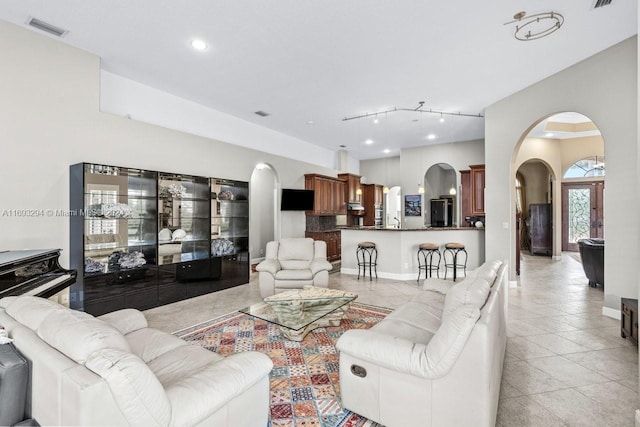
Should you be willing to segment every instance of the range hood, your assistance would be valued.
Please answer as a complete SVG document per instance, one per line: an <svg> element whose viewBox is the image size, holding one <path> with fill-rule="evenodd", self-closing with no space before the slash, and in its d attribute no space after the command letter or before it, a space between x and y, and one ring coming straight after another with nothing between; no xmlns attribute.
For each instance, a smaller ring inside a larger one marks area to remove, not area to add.
<svg viewBox="0 0 640 427"><path fill-rule="evenodd" d="M364 207L361 204L357 203L349 203L348 206L348 210L351 211L364 211Z"/></svg>

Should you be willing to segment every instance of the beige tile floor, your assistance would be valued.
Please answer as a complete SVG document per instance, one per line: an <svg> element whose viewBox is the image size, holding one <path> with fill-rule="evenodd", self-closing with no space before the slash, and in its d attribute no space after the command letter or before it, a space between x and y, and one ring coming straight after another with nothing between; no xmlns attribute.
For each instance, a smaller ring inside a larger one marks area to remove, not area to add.
<svg viewBox="0 0 640 427"><path fill-rule="evenodd" d="M498 426L633 426L635 410L639 407L638 351L630 342L620 337L619 321L602 316L603 290L589 287L580 263L564 254L561 261L554 261L549 258L524 255L522 263L522 274L517 287L509 289L508 337L497 422ZM223 315L260 300L257 282L257 275L253 274L249 284L153 309L145 312L151 326L171 332ZM359 293L358 302L394 308L421 292L416 281L358 280L353 275L330 274L330 287Z"/></svg>

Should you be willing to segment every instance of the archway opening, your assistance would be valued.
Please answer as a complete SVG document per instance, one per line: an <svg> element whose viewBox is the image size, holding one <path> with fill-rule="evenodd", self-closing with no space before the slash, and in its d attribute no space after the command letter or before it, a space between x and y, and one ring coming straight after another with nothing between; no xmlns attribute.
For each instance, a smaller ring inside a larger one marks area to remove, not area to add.
<svg viewBox="0 0 640 427"><path fill-rule="evenodd" d="M516 243L516 271L519 275L519 262L521 254L544 255L560 259L563 251L576 251L578 238L601 237L598 233L604 233L604 221L603 196L594 195L592 189L599 185L604 189L604 140L597 126L585 115L575 112L562 112L541 118L527 130L514 150L512 167L515 196L512 211L516 219L516 227L512 237ZM595 228L586 227L585 224L596 224ZM532 210L537 212L532 219ZM579 177L577 171L584 171ZM581 258L571 255L577 261ZM581 226L576 228L577 220ZM600 211L601 216L595 216Z"/></svg>
<svg viewBox="0 0 640 427"><path fill-rule="evenodd" d="M252 173L250 183L250 213L249 246L250 250L251 264L256 264L264 258L264 252L267 242L278 239L280 234L279 214L278 203L278 178L274 168L270 165L263 163L259 163L255 167Z"/></svg>
<svg viewBox="0 0 640 427"><path fill-rule="evenodd" d="M454 226L458 224L457 181L457 174L454 168L448 163L437 163L428 168L424 176L424 225L437 227L450 226Z"/></svg>

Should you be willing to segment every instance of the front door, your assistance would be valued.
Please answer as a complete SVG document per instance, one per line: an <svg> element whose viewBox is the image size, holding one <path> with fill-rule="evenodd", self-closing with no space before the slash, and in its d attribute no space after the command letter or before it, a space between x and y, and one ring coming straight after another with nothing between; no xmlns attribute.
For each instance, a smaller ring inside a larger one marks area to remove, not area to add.
<svg viewBox="0 0 640 427"><path fill-rule="evenodd" d="M584 238L604 238L604 220L603 216L604 196L604 181L590 181L592 182L570 183L562 183L562 228L563 226L562 247L562 251L579 251L577 240Z"/></svg>

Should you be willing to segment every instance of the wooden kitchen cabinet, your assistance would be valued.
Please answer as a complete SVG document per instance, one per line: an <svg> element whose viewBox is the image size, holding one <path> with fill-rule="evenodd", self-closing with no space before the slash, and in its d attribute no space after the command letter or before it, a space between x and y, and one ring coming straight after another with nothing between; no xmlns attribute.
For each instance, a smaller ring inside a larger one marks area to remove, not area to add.
<svg viewBox="0 0 640 427"><path fill-rule="evenodd" d="M638 343L638 299L622 298L621 301L621 337L626 338L628 337L637 347Z"/></svg>
<svg viewBox="0 0 640 427"><path fill-rule="evenodd" d="M338 178L344 180L346 184L345 193L345 201L348 203L361 203L362 199L357 193L357 191L362 189L360 182L361 176L353 174L347 173L342 174L338 174Z"/></svg>
<svg viewBox="0 0 640 427"><path fill-rule="evenodd" d="M485 165L470 165L470 179L471 215L484 215L485 213L484 205L485 183Z"/></svg>
<svg viewBox="0 0 640 427"><path fill-rule="evenodd" d="M338 230L333 230L331 231L323 231L315 232L305 231L305 237L311 238L315 240L321 240L326 242L327 246L327 260L331 262L332 261L341 260L341 232Z"/></svg>
<svg viewBox="0 0 640 427"><path fill-rule="evenodd" d="M305 174L305 189L314 190L314 211L307 211L307 215L333 215L346 214L346 203L344 199L346 183L341 179L317 174Z"/></svg>
<svg viewBox="0 0 640 427"><path fill-rule="evenodd" d="M461 192L460 196L461 202L461 219L460 224L464 224L465 218L473 216L471 206L471 170L461 170L460 172L461 182Z"/></svg>

